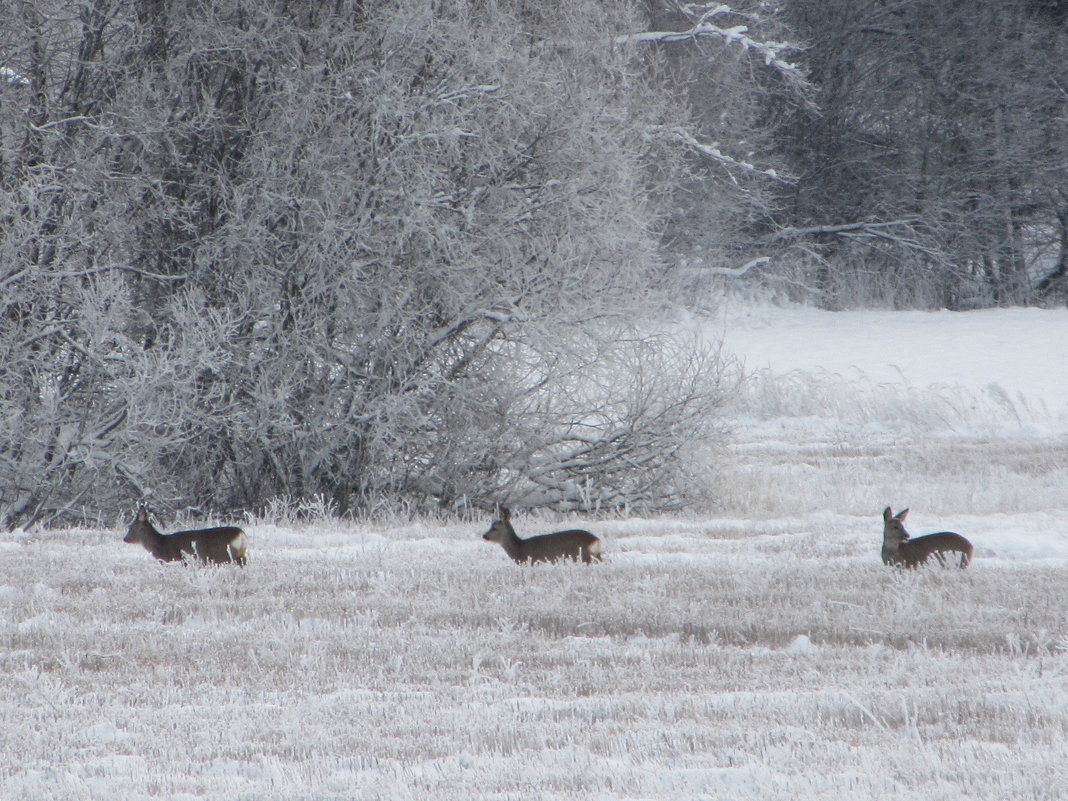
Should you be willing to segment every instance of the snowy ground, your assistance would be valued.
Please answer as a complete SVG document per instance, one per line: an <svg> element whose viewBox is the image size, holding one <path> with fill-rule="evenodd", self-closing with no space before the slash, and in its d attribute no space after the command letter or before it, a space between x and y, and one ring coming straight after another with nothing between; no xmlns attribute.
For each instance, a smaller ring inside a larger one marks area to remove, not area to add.
<svg viewBox="0 0 1068 801"><path fill-rule="evenodd" d="M725 474L715 512L673 519L589 521L608 546L604 565L519 568L477 536L489 521L460 525L251 522L252 562L246 570L161 567L114 531L21 532L0 537L0 799L11 799L595 799L1068 799L1068 316L1068 311L858 314L748 306L727 311L715 327L755 374L731 410L733 439L720 464ZM971 537L979 555L969 571L892 571L879 562L882 507L909 507L913 534L950 527ZM521 535L562 522L517 514Z"/></svg>

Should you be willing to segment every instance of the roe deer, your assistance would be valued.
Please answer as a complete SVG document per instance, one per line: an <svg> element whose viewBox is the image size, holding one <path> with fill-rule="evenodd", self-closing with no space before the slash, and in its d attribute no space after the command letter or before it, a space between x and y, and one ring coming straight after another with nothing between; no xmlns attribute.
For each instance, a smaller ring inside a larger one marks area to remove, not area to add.
<svg viewBox="0 0 1068 801"><path fill-rule="evenodd" d="M246 564L247 537L240 527L220 527L182 531L164 535L149 522L148 509L145 504L140 504L135 520L130 526L124 538L125 543L141 543L157 560L165 562L181 561L191 558L207 563L223 564L233 562L241 566Z"/></svg>
<svg viewBox="0 0 1068 801"><path fill-rule="evenodd" d="M523 539L518 537L510 521L510 509L501 508L499 518L494 520L489 530L483 535L483 539L499 543L510 557L517 563L555 562L566 559L583 561L588 564L601 559L601 540L588 531L577 529L546 534Z"/></svg>
<svg viewBox="0 0 1068 801"><path fill-rule="evenodd" d="M924 563L932 554L943 567L947 564L947 553L960 553L959 561L954 558L961 568L966 568L973 558L974 547L966 538L954 532L939 532L912 539L902 524L909 511L907 507L894 516L889 506L884 511L884 537L881 554L884 564L914 568Z"/></svg>

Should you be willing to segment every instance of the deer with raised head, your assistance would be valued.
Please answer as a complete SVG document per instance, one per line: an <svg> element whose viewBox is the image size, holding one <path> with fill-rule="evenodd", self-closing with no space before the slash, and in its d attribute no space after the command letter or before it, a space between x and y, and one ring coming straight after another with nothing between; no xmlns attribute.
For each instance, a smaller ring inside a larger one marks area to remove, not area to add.
<svg viewBox="0 0 1068 801"><path fill-rule="evenodd" d="M140 503L134 522L130 525L123 542L134 544L140 543L158 560L164 562L184 561L192 559L215 564L235 563L241 566L245 566L248 541L242 528L230 526L181 531L164 535L151 524L147 505Z"/></svg>
<svg viewBox="0 0 1068 801"><path fill-rule="evenodd" d="M883 512L884 526L884 536L881 554L884 564L911 568L915 568L924 563L933 555L941 565L945 566L950 558L962 568L966 568L974 556L974 546L964 537L957 533L948 531L929 534L912 539L905 528L903 522L909 511L908 507L895 515L889 506ZM949 554L960 554L960 556L949 557Z"/></svg>
<svg viewBox="0 0 1068 801"><path fill-rule="evenodd" d="M510 509L501 508L498 518L493 521L490 528L483 535L483 539L499 543L508 555L517 563L557 562L563 560L579 560L588 564L601 559L601 540L589 531L578 529L555 532L523 539L518 537L510 521Z"/></svg>

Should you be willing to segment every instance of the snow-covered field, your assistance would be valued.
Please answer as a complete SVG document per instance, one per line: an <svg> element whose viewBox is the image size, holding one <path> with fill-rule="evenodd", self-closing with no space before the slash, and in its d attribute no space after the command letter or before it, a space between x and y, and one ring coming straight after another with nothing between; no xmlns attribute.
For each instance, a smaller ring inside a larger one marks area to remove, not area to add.
<svg viewBox="0 0 1068 801"><path fill-rule="evenodd" d="M606 563L518 568L478 536L489 520L467 524L250 521L251 562L245 570L158 566L143 549L122 544L120 531L42 531L0 535L0 798L6 799L540 799L1068 799L1068 348L1068 311L1019 310L963 313L825 313L798 308L728 307L714 326L754 374L730 410L733 441L717 459L724 474L713 510L671 520L586 520L607 543ZM890 571L880 563L881 510L909 506L913 534L948 528L966 534L978 547L970 570ZM516 514L521 535L564 521Z"/></svg>

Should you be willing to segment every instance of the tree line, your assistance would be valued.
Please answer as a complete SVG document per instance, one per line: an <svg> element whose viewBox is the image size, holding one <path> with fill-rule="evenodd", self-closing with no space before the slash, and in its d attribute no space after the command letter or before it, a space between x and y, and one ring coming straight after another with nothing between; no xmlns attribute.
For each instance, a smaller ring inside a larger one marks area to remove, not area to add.
<svg viewBox="0 0 1068 801"><path fill-rule="evenodd" d="M904 1L792 0L784 5L786 25L807 46L802 58L814 92L812 106L795 106L783 115L779 146L798 179L781 199L783 228L774 235L809 252L805 280L825 304L877 303L901 306L939 306L954 309L1014 304L1063 303L1068 292L1068 63L1068 4L1055 0L1012 0L996 3L968 0L951 3Z"/></svg>
<svg viewBox="0 0 1068 801"><path fill-rule="evenodd" d="M276 498L318 498L340 512L393 508L458 510L491 505L664 509L705 494L718 410L737 377L716 349L663 322L682 299L706 303L717 281L759 280L828 305L856 302L953 305L1032 302L1064 296L1063 67L1048 62L1066 32L1058 4L1021 2L934 13L925 3L786 3L778 14L759 1L744 6L578 1L274 0L13 0L0 25L0 526L113 516L143 497L169 508L250 509Z"/></svg>

